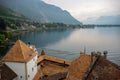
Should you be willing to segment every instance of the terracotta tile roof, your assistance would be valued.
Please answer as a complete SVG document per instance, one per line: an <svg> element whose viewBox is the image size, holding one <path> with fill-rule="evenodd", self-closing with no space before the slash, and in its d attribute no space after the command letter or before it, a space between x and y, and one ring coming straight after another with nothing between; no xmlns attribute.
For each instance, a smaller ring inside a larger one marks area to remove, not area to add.
<svg viewBox="0 0 120 80"><path fill-rule="evenodd" d="M59 63L64 64L64 63L68 65L71 65L71 61L69 60L62 59L51 56L45 55L41 55L43 56L39 56L37 62L39 63L44 60L47 60Z"/></svg>
<svg viewBox="0 0 120 80"><path fill-rule="evenodd" d="M64 68L64 66L50 61L45 60L43 61L42 62L42 68L41 68L44 75L50 75L48 76L52 75L62 72L67 72L68 70L68 66L65 66Z"/></svg>
<svg viewBox="0 0 120 80"><path fill-rule="evenodd" d="M0 76L1 74L0 80L12 80L17 77L16 73L11 70L8 66L3 63L0 62Z"/></svg>
<svg viewBox="0 0 120 80"><path fill-rule="evenodd" d="M38 59L38 65L41 65L42 75L43 75L42 79L39 80L58 80L66 77L68 69L68 67L71 63L71 61L58 58L51 56L45 55L45 51L43 49L41 53L41 54L44 53L44 54L39 56ZM46 75L49 77L44 77Z"/></svg>
<svg viewBox="0 0 120 80"><path fill-rule="evenodd" d="M120 80L120 66L117 65L113 63L101 56L100 59L99 57L96 63L93 67L91 72L90 72L88 76L85 80Z"/></svg>
<svg viewBox="0 0 120 80"><path fill-rule="evenodd" d="M69 60L62 59L51 56L45 55L44 59L47 60L59 63L64 64L64 63L68 65L71 65L71 61Z"/></svg>
<svg viewBox="0 0 120 80"><path fill-rule="evenodd" d="M67 73L68 72L60 72L49 76L45 76L41 79L39 80L65 80Z"/></svg>
<svg viewBox="0 0 120 80"><path fill-rule="evenodd" d="M19 40L14 44L16 45L12 45L14 46L9 50L5 56L4 58L3 56L3 61L16 62L26 62L30 60L35 56L37 55L33 50L28 47L25 43L20 40Z"/></svg>
<svg viewBox="0 0 120 80"><path fill-rule="evenodd" d="M91 62L91 58L90 55L85 54L81 54L79 58L75 59L71 64L68 71L68 75L67 80L74 80L72 79L77 80L83 79L82 78L89 67Z"/></svg>
<svg viewBox="0 0 120 80"><path fill-rule="evenodd" d="M32 79L35 80L40 80L41 77L40 70L38 70L34 78Z"/></svg>
<svg viewBox="0 0 120 80"><path fill-rule="evenodd" d="M45 55L46 54L44 50L43 51L42 49L41 54L38 58L37 63L39 63L44 60L47 60L59 63L64 64L64 63L68 65L71 65L71 61L69 60L62 59L51 56Z"/></svg>

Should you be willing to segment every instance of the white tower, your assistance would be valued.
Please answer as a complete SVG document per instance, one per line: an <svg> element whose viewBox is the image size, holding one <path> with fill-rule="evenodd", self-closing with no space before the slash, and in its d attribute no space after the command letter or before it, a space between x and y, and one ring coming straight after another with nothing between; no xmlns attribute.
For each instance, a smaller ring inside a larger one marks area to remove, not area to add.
<svg viewBox="0 0 120 80"><path fill-rule="evenodd" d="M7 66L11 68L17 75L18 80L32 80L35 76L37 72L37 53L35 52L24 43L22 41L18 40L15 44L7 53L3 59L3 60Z"/></svg>

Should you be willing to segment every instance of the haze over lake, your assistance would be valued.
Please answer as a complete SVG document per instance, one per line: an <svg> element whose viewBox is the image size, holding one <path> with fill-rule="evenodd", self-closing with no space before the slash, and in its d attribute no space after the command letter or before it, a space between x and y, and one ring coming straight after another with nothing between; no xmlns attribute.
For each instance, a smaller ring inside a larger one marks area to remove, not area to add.
<svg viewBox="0 0 120 80"><path fill-rule="evenodd" d="M84 48L86 48L86 53L90 54L93 51L98 51L102 52L106 50L108 51L108 59L109 59L114 62L120 65L120 32L120 27L97 27L93 28L89 28L81 29L83 28L77 29L70 29L54 30L40 31L28 32L24 33L17 37L15 37L11 40L15 41L19 38L20 39L27 43L28 42L29 42L34 45L35 45L39 52L39 55L42 48L43 49L44 49L47 54L50 55L55 56L61 58L68 59L72 60L79 56L80 51L84 51Z"/></svg>

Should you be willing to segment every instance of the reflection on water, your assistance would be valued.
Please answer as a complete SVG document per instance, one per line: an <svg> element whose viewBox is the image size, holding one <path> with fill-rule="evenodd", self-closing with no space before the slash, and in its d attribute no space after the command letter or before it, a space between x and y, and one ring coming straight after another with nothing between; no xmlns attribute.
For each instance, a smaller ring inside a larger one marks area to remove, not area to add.
<svg viewBox="0 0 120 80"><path fill-rule="evenodd" d="M70 35L66 37L61 39L61 40L56 43L45 46L53 49L61 50L65 51L64 50L70 51L69 50L73 51L77 51L78 52L82 50L83 50L84 46L87 48L87 52L90 52L94 50L97 51L101 51L108 50L110 52L120 52L120 44L119 46L120 37L118 33L114 32L108 31L105 33L103 33L100 29L99 27L99 29L97 28L93 29L77 29L70 33Z"/></svg>
<svg viewBox="0 0 120 80"><path fill-rule="evenodd" d="M110 53L108 55L109 59L117 63L118 64L120 64L120 58L119 60L120 54L120 27L101 27L99 28L97 27L93 29L76 29L70 30L72 29L66 30L61 30L43 31L38 31L22 34L24 35L17 36L25 42L31 42L31 44L35 44L39 51L42 49L45 49L47 53L47 54L55 56L62 58L69 59L73 59L78 56L80 51L83 51L84 47L86 47L86 52L89 53L93 51L99 51L104 52L102 51L106 50ZM16 39L17 38L13 38L14 42Z"/></svg>

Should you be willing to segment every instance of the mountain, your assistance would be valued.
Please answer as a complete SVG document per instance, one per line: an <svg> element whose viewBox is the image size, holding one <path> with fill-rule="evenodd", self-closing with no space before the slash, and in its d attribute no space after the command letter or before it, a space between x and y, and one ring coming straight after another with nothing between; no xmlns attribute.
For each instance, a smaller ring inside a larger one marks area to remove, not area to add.
<svg viewBox="0 0 120 80"><path fill-rule="evenodd" d="M60 8L53 5L48 4L40 0L0 0L0 5L6 6L6 7L11 9L16 12L21 14L28 18L29 18L34 21L43 22L56 22L68 24L80 24L82 23L78 21L70 15L70 13L64 10L60 9Z"/></svg>
<svg viewBox="0 0 120 80"><path fill-rule="evenodd" d="M106 25L120 25L120 15L112 16L113 15L109 16L101 16L97 19L95 20L89 19L85 22L88 24L93 24Z"/></svg>
<svg viewBox="0 0 120 80"><path fill-rule="evenodd" d="M20 14L15 12L10 9L0 5L0 33L2 29L3 32L3 30L7 30L6 29L9 25L9 28L15 28L14 25L17 21L17 20L21 21L22 20L26 21L24 20L29 20L27 18ZM15 21L16 21L16 22L15 23ZM19 21L19 23L20 23L20 22Z"/></svg>
<svg viewBox="0 0 120 80"><path fill-rule="evenodd" d="M118 16L103 16L99 17L96 21L97 24L107 24L120 25L120 15L116 15Z"/></svg>
<svg viewBox="0 0 120 80"><path fill-rule="evenodd" d="M3 17L8 18L9 17L22 19L27 19L22 15L20 14L15 12L10 9L0 5L0 17L1 17L5 18Z"/></svg>

